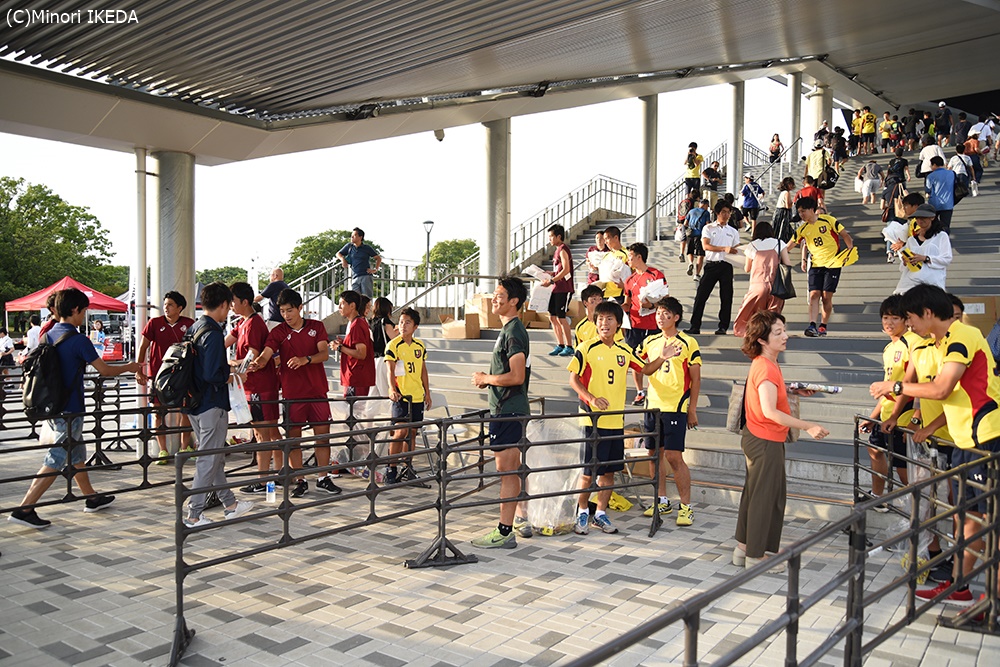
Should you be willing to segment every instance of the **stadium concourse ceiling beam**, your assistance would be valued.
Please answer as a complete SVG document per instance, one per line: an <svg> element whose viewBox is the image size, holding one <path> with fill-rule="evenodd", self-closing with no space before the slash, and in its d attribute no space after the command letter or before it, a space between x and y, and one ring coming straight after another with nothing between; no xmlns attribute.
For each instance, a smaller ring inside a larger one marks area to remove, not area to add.
<svg viewBox="0 0 1000 667"><path fill-rule="evenodd" d="M821 56L807 56L803 58L684 68L667 71L598 79L521 85L501 89L410 100L405 105L381 100L375 112L357 114L358 105L347 111L315 111L267 121L220 111L0 60L0 131L132 153L138 147L195 154L198 164L212 165L356 143L610 101L795 72L832 85L840 95L880 107L891 103L838 71Z"/></svg>

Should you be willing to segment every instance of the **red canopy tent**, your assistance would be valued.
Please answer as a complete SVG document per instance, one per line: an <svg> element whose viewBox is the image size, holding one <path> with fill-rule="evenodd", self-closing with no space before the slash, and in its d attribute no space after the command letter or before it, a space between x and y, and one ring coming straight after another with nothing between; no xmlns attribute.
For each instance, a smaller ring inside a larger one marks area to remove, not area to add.
<svg viewBox="0 0 1000 667"><path fill-rule="evenodd" d="M4 307L7 312L16 311L22 311L39 310L45 307L47 297L55 291L73 288L77 288L86 294L90 300L90 308L118 312L127 312L128 306L123 302L95 290L67 276L48 287L27 296L7 302Z"/></svg>

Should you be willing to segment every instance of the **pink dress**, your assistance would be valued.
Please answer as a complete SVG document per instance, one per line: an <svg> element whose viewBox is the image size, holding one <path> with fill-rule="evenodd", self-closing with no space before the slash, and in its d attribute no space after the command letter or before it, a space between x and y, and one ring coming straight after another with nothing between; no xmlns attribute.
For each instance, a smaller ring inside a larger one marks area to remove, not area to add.
<svg viewBox="0 0 1000 667"><path fill-rule="evenodd" d="M770 293L780 260L780 250L786 245L774 238L755 240L747 248L747 254L752 256L749 287L741 306L734 324L734 334L739 337L744 337L748 323L753 314L760 310L767 310L778 313L783 310L784 300L773 297Z"/></svg>

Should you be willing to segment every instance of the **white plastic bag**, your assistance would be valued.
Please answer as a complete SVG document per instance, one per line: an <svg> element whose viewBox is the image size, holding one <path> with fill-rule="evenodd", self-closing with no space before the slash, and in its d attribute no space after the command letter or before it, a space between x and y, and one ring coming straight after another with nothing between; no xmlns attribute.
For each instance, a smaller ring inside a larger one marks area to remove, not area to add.
<svg viewBox="0 0 1000 667"><path fill-rule="evenodd" d="M891 243L898 242L905 243L909 237L909 229L907 225L891 219L882 230L882 234L885 240Z"/></svg>
<svg viewBox="0 0 1000 667"><path fill-rule="evenodd" d="M239 375L232 375L232 381L228 385L230 408L231 412L236 424L245 424L251 422L252 416L245 392L243 383Z"/></svg>
<svg viewBox="0 0 1000 667"><path fill-rule="evenodd" d="M549 300L554 290L554 285L543 286L539 283L533 286L528 303L528 310L544 312L548 310L549 304Z"/></svg>
<svg viewBox="0 0 1000 667"><path fill-rule="evenodd" d="M606 251L592 250L587 253L587 261L590 267L595 269L599 267L604 258L609 253ZM596 272L592 270L591 272Z"/></svg>
<svg viewBox="0 0 1000 667"><path fill-rule="evenodd" d="M669 289L664 279L657 279L648 283L640 289L638 295L640 302L646 301L654 305L654 308L644 308L640 306L639 314L642 318L655 312L655 304L662 299L669 296Z"/></svg>
<svg viewBox="0 0 1000 667"><path fill-rule="evenodd" d="M598 284L602 286L610 282L617 283L624 283L627 278L631 275L631 271L621 258L609 252L599 265L599 279Z"/></svg>
<svg viewBox="0 0 1000 667"><path fill-rule="evenodd" d="M583 429L575 419L555 420L530 420L525 434L530 442L539 443L557 440L566 440L571 442L551 445L536 444L529 447L526 453L526 465L533 469L556 466L581 464L584 446ZM577 513L577 498L575 494L533 499L528 504L528 520L540 535L560 535L572 532ZM581 471L578 467L572 469L530 473L526 479L527 492L531 494L543 494L578 489Z"/></svg>

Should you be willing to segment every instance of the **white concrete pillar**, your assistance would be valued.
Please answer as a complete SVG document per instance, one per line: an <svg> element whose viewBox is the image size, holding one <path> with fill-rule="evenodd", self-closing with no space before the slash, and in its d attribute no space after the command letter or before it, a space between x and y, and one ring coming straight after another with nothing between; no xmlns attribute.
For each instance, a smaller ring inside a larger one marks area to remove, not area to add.
<svg viewBox="0 0 1000 667"><path fill-rule="evenodd" d="M188 300L184 315L193 316L198 295L195 291L194 200L194 157L190 154L168 151L161 151L154 154L158 161L158 205L157 228L158 248L153 264L158 267L158 290L152 294L152 302L161 307L163 293L172 290L178 291Z"/></svg>
<svg viewBox="0 0 1000 667"><path fill-rule="evenodd" d="M658 134L658 95L640 97L642 108L643 152L642 175L637 209L636 213L639 214L655 205L657 193L657 156ZM636 241L646 244L651 238L655 238L656 216L656 210L653 208L636 223Z"/></svg>
<svg viewBox="0 0 1000 667"><path fill-rule="evenodd" d="M727 192L733 193L739 201L739 192L742 187L743 177L744 114L745 110L745 84L742 80L731 84L732 88L732 121L727 161Z"/></svg>
<svg viewBox="0 0 1000 667"><path fill-rule="evenodd" d="M812 136L822 125L823 121L827 121L830 123L829 128L831 132L834 126L832 117L833 103L833 93L831 87L826 84L818 84L816 93L813 95L812 100L814 113L813 126L808 130L810 134L808 138L811 142Z"/></svg>
<svg viewBox="0 0 1000 667"><path fill-rule="evenodd" d="M480 267L479 271L480 275L496 276L506 272L510 265L510 192L511 158L510 141L511 123L509 118L483 123L487 131L486 149L487 157L487 223L486 244L480 255ZM494 285L485 283L482 289L493 289Z"/></svg>
<svg viewBox="0 0 1000 667"><path fill-rule="evenodd" d="M132 272L134 277L134 286L135 320L133 334L133 358L137 357L141 333L149 317L147 290L147 239L146 150L142 148L135 148L136 160L137 216L136 227L137 231L136 256Z"/></svg>
<svg viewBox="0 0 1000 667"><path fill-rule="evenodd" d="M789 98L791 113L791 125L788 138L784 142L786 146L792 145L802 134L801 124L802 96L802 72L796 72L788 75ZM796 165L803 152L802 144L794 144L787 156L792 165Z"/></svg>

